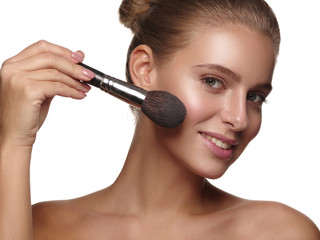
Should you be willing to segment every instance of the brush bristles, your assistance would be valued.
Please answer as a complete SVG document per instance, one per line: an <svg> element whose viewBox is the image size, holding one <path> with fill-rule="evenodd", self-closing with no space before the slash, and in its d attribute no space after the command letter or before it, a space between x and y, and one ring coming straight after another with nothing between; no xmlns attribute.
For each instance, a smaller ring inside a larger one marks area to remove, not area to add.
<svg viewBox="0 0 320 240"><path fill-rule="evenodd" d="M152 91L148 92L144 101L141 108L142 112L155 123L163 127L170 128L174 128L180 125L184 121L186 114L186 109L183 103L175 96L167 92L163 91Z"/></svg>

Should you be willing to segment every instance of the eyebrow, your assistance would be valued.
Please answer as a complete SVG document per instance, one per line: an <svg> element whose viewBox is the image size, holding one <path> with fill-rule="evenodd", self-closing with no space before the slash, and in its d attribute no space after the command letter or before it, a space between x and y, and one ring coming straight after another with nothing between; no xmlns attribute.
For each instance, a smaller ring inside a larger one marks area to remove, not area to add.
<svg viewBox="0 0 320 240"><path fill-rule="evenodd" d="M265 84L264 84L258 87L261 89L264 89L270 92L271 92L273 88L271 84L269 83Z"/></svg>
<svg viewBox="0 0 320 240"><path fill-rule="evenodd" d="M228 75L228 76L236 81L240 81L241 77L241 75L221 65L217 64L203 64L201 65L196 65L195 68L207 68L217 70L223 73L224 74Z"/></svg>
<svg viewBox="0 0 320 240"><path fill-rule="evenodd" d="M227 75L231 78L238 82L241 80L241 75L233 71L228 68L218 64L199 64L201 65L196 65L195 68L207 68L215 70L222 72L222 73ZM263 84L260 86L258 86L258 88L267 90L267 91L271 92L273 88L271 84L269 83L265 83L267 84Z"/></svg>

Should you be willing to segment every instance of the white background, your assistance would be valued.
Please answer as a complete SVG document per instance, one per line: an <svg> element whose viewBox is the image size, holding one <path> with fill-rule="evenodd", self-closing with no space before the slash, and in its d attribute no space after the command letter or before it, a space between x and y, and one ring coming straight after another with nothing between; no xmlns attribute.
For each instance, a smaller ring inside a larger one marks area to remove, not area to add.
<svg viewBox="0 0 320 240"><path fill-rule="evenodd" d="M320 130L319 98L320 90L320 33L320 4L318 0L307 0L303 1L293 0L269 0L268 2L277 14L282 34L282 44L273 83L274 89L263 111L264 118L261 131L257 138L251 143L246 151L221 179L211 182L215 185L236 195L250 199L273 200L282 202L303 212L320 226L320 196L319 192L320 174L319 140ZM59 98L55 98L46 122L40 131L34 148L32 162L32 202L59 199L74 198L104 188L113 182L121 169L130 143L134 125L127 105L97 89L92 89L85 100L81 101ZM43 1L37 0L0 0L0 62L14 55L33 42L43 39L67 47L74 51L80 49L86 53L85 63L116 77L124 79L124 70L127 47L131 39L130 31L119 24L117 12L121 0L90 1L72 0Z"/></svg>

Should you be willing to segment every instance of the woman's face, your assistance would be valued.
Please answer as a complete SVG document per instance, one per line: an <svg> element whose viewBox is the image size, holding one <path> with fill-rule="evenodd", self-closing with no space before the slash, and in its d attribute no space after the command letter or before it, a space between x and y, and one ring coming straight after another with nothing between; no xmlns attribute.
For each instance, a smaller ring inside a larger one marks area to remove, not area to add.
<svg viewBox="0 0 320 240"><path fill-rule="evenodd" d="M168 91L179 97L187 108L187 117L181 126L175 129L158 129L157 136L161 146L166 148L168 153L190 170L204 177L213 178L219 178L239 156L248 144L258 134L261 123L261 106L271 90L271 82L275 61L272 43L269 38L239 26L225 29L217 28L200 32L194 40L186 47L176 52L168 64L156 66L154 74L154 88Z"/></svg>

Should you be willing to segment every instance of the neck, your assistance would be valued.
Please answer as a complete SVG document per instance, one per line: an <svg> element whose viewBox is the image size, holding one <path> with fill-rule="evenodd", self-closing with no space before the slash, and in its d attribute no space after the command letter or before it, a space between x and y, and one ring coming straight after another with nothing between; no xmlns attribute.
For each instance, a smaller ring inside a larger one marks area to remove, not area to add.
<svg viewBox="0 0 320 240"><path fill-rule="evenodd" d="M177 212L192 213L199 211L203 202L203 194L205 189L206 183L205 179L196 175L187 169L176 159L160 146L155 137L155 132L151 130L152 126L147 123L140 123L138 122L133 140L124 167L116 181L109 189L117 206L117 209L122 209L123 213L142 214L153 214L156 212L167 213L171 212L176 214Z"/></svg>

